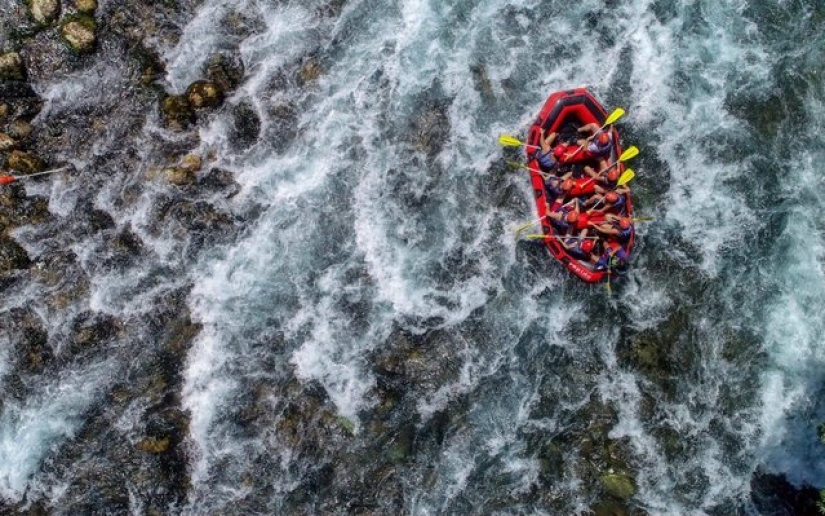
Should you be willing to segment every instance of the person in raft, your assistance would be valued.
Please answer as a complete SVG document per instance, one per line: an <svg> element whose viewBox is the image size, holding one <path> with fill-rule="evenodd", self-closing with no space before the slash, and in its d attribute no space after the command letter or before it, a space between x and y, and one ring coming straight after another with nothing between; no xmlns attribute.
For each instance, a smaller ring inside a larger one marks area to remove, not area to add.
<svg viewBox="0 0 825 516"><path fill-rule="evenodd" d="M607 213L624 214L626 207L626 195L630 190L626 186L622 186L613 191L609 191L603 194L597 193L584 202L583 207L589 212L602 212Z"/></svg>
<svg viewBox="0 0 825 516"><path fill-rule="evenodd" d="M573 203L575 207L569 205L563 205L559 206L556 202L556 209L548 213L547 217L558 236L562 237L573 233L576 228L579 216L577 203Z"/></svg>
<svg viewBox="0 0 825 516"><path fill-rule="evenodd" d="M590 223L590 226L600 233L608 237L614 237L622 244L628 242L633 233L634 229L630 218L608 213L605 216L605 222L600 224Z"/></svg>
<svg viewBox="0 0 825 516"><path fill-rule="evenodd" d="M619 275L626 274L629 264L629 254L620 246L607 246L601 256L591 255L591 261L595 270L602 270L609 269Z"/></svg>
<svg viewBox="0 0 825 516"><path fill-rule="evenodd" d="M577 144L580 146L586 146L586 150L601 160L605 160L610 157L610 152L612 148L612 144L609 131L603 131L597 123L590 123L581 127L577 130L579 134L589 133L591 135L586 138L578 140Z"/></svg>
<svg viewBox="0 0 825 516"><path fill-rule="evenodd" d="M561 240L561 244L568 252L573 257L580 260L592 260L592 255L594 247L594 241L591 239L580 238L576 239L570 238L565 240Z"/></svg>
<svg viewBox="0 0 825 516"><path fill-rule="evenodd" d="M551 132L545 136L545 130L541 129L540 147L534 155L543 171L550 171L555 169L562 159L566 147L563 145L558 145L554 148L552 145L558 136L556 132Z"/></svg>

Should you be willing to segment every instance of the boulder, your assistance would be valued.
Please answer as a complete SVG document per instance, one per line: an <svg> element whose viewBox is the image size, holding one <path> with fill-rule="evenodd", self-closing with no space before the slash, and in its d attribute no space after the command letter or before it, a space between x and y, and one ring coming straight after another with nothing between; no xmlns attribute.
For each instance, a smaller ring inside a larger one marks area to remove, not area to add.
<svg viewBox="0 0 825 516"><path fill-rule="evenodd" d="M8 159L8 167L23 174L29 174L42 171L44 166L43 161L39 158L31 154L18 150L12 151Z"/></svg>
<svg viewBox="0 0 825 516"><path fill-rule="evenodd" d="M12 137L5 133L0 133L0 152L10 151L16 144L15 140Z"/></svg>
<svg viewBox="0 0 825 516"><path fill-rule="evenodd" d="M79 53L85 53L93 50L96 42L96 23L93 17L81 14L76 16L66 18L62 25L61 34L72 50Z"/></svg>
<svg viewBox="0 0 825 516"><path fill-rule="evenodd" d="M29 12L33 20L39 24L48 24L53 22L59 17L61 9L61 5L59 0L29 0Z"/></svg>
<svg viewBox="0 0 825 516"><path fill-rule="evenodd" d="M215 83L204 80L198 80L193 83L187 88L186 97L191 107L196 109L216 107L221 104L223 98L223 94L219 87Z"/></svg>
<svg viewBox="0 0 825 516"><path fill-rule="evenodd" d="M180 167L171 167L164 169L163 173L165 178L169 183L179 186L190 184L195 181L195 171Z"/></svg>
<svg viewBox="0 0 825 516"><path fill-rule="evenodd" d="M186 96L167 96L161 100L161 109L166 126L173 131L180 131L188 128L195 121L195 114L190 105Z"/></svg>
<svg viewBox="0 0 825 516"><path fill-rule="evenodd" d="M0 55L0 81L9 80L25 80L26 76L25 71L21 57L17 52L8 52Z"/></svg>
<svg viewBox="0 0 825 516"><path fill-rule="evenodd" d="M28 122L22 119L17 119L10 124L8 128L8 132L11 137L18 140L22 140L28 138L33 131L33 126Z"/></svg>
<svg viewBox="0 0 825 516"><path fill-rule="evenodd" d="M98 5L97 0L75 0L75 6L78 11L84 13L93 13L97 9Z"/></svg>

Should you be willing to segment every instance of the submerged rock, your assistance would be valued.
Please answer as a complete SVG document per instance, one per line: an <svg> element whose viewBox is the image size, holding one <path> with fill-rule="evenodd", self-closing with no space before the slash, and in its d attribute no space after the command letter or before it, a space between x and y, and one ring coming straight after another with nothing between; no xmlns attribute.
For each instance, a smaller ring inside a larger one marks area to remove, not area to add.
<svg viewBox="0 0 825 516"><path fill-rule="evenodd" d="M223 98L223 94L220 88L214 83L204 80L198 80L193 83L187 88L186 97L191 107L196 109L216 107L221 104Z"/></svg>
<svg viewBox="0 0 825 516"><path fill-rule="evenodd" d="M229 92L235 89L240 83L243 78L245 72L243 63L238 55L229 55L225 53L217 53L210 56L207 60L204 67L204 75L207 80L214 83L224 92Z"/></svg>
<svg viewBox="0 0 825 516"><path fill-rule="evenodd" d="M67 17L62 25L61 32L62 36L68 43L72 50L81 53L90 52L94 48L96 41L96 23L93 17L81 14L71 17Z"/></svg>
<svg viewBox="0 0 825 516"><path fill-rule="evenodd" d="M233 123L229 135L229 141L233 146L242 150L251 146L256 142L260 135L261 127L261 120L250 101L243 101L232 109Z"/></svg>
<svg viewBox="0 0 825 516"><path fill-rule="evenodd" d="M310 59L302 65L297 74L296 80L299 86L303 87L310 83L316 82L322 73L321 65L314 59Z"/></svg>
<svg viewBox="0 0 825 516"><path fill-rule="evenodd" d="M16 52L8 52L0 55L0 81L11 80L25 80L26 76L25 69L20 55Z"/></svg>
<svg viewBox="0 0 825 516"><path fill-rule="evenodd" d="M26 152L15 150L10 155L8 161L8 167L23 174L29 174L42 171L44 166L43 161L39 158Z"/></svg>
<svg viewBox="0 0 825 516"><path fill-rule="evenodd" d="M3 106L0 110L3 118L20 118L31 119L39 113L42 107L42 101L28 83L22 81L9 80L5 81L0 81L0 97L3 101Z"/></svg>
<svg viewBox="0 0 825 516"><path fill-rule="evenodd" d="M40 24L48 24L54 21L59 17L61 9L61 5L59 0L29 0L29 13L34 21Z"/></svg>
<svg viewBox="0 0 825 516"><path fill-rule="evenodd" d="M17 242L10 238L4 236L0 236L0 273L6 273L15 270L25 269L29 267L31 262L26 252Z"/></svg>

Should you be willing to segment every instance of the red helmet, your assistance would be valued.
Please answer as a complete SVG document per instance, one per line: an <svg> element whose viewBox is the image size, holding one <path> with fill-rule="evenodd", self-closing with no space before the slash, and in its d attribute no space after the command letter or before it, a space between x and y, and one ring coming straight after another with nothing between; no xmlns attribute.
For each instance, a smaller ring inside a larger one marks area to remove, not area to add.
<svg viewBox="0 0 825 516"><path fill-rule="evenodd" d="M618 179L618 170L615 169L611 169L607 174L607 179L612 182L617 181Z"/></svg>
<svg viewBox="0 0 825 516"><path fill-rule="evenodd" d="M569 223L575 223L578 219L578 213L574 211L572 211L568 213L566 217L566 221Z"/></svg>
<svg viewBox="0 0 825 516"><path fill-rule="evenodd" d="M589 253L592 251L594 245L592 240L584 240L581 245L582 252Z"/></svg>
<svg viewBox="0 0 825 516"><path fill-rule="evenodd" d="M605 132L601 132L603 133L600 133L598 139L598 143L603 146L608 144L610 140L609 134Z"/></svg>
<svg viewBox="0 0 825 516"><path fill-rule="evenodd" d="M568 179L567 179L563 181L561 186L562 190L567 191L571 190L573 188L574 184L572 180Z"/></svg>
<svg viewBox="0 0 825 516"><path fill-rule="evenodd" d="M608 192L605 196L606 203L607 202L612 204L617 202L618 200L618 194L614 192Z"/></svg>
<svg viewBox="0 0 825 516"><path fill-rule="evenodd" d="M553 154L555 158L559 159L564 155L566 148L562 145L558 145L553 149Z"/></svg>
<svg viewBox="0 0 825 516"><path fill-rule="evenodd" d="M624 217L620 219L619 223L619 227L624 230L625 230L631 227L631 221L628 217Z"/></svg>

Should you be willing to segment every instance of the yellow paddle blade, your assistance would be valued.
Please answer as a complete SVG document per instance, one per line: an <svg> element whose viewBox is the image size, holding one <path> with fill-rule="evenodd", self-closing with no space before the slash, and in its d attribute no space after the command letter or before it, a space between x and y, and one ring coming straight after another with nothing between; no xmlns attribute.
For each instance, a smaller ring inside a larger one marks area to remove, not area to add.
<svg viewBox="0 0 825 516"><path fill-rule="evenodd" d="M614 123L621 118L625 114L625 110L621 108L617 108L609 115L604 124L606 126Z"/></svg>
<svg viewBox="0 0 825 516"><path fill-rule="evenodd" d="M525 145L523 142L511 136L507 135L500 135L498 141L500 145L505 146L516 147Z"/></svg>
<svg viewBox="0 0 825 516"><path fill-rule="evenodd" d="M624 173L622 174L617 183L618 186L621 186L627 183L632 180L635 176L635 172L631 169L626 169Z"/></svg>
<svg viewBox="0 0 825 516"><path fill-rule="evenodd" d="M637 218L632 218L632 221L635 222L643 222L652 221L656 220L652 217L635 217Z"/></svg>
<svg viewBox="0 0 825 516"><path fill-rule="evenodd" d="M545 239L549 236L548 235L542 234L529 234L525 235L525 238L530 239Z"/></svg>
<svg viewBox="0 0 825 516"><path fill-rule="evenodd" d="M623 162L627 160L631 159L639 154L639 150L636 146L632 146L628 148L620 155L619 160Z"/></svg>

